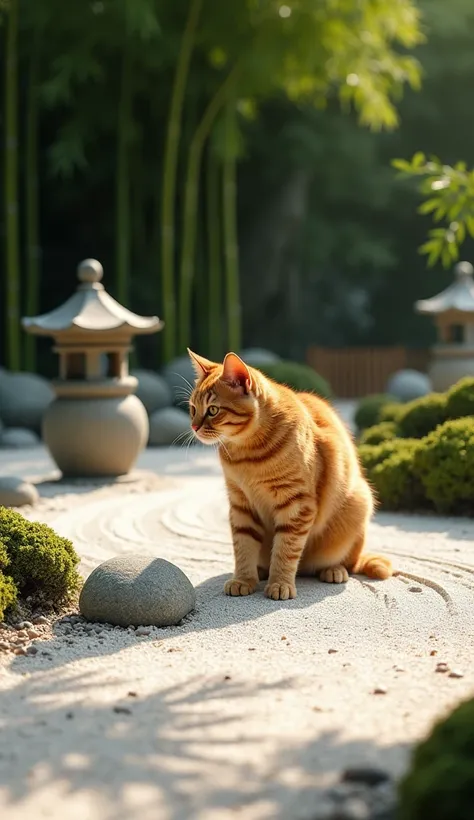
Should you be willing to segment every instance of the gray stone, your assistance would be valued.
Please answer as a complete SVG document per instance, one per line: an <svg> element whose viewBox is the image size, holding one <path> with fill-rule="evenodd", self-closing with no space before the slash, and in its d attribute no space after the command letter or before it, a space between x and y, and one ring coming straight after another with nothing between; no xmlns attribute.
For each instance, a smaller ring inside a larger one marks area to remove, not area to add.
<svg viewBox="0 0 474 820"><path fill-rule="evenodd" d="M23 427L39 433L41 429L42 418L46 409L54 398L54 393L48 381L40 376L32 373L9 373L6 377L3 373L0 382L0 416L6 427Z"/></svg>
<svg viewBox="0 0 474 820"><path fill-rule="evenodd" d="M194 587L184 573L175 565L163 559L134 554L122 554L106 561L97 567L87 579L81 592L79 605L82 615L90 621L111 624L124 627L145 625L162 627L176 625L194 608L196 599Z"/></svg>
<svg viewBox="0 0 474 820"><path fill-rule="evenodd" d="M39 446L40 441L36 433L29 429L11 427L3 430L0 434L0 447L20 449Z"/></svg>
<svg viewBox="0 0 474 820"><path fill-rule="evenodd" d="M172 391L173 402L178 405L185 400L191 393L195 383L196 375L188 354L171 361L162 371L162 375Z"/></svg>
<svg viewBox="0 0 474 820"><path fill-rule="evenodd" d="M408 402L426 395L433 390L432 382L427 375L418 371L410 369L406 369L395 372L389 379L386 386L385 392L396 397L400 402Z"/></svg>
<svg viewBox="0 0 474 820"><path fill-rule="evenodd" d="M146 408L148 415L150 415L155 411L171 406L173 402L173 395L170 387L163 377L152 371L146 370L133 370L130 374L138 379L138 386L135 392Z"/></svg>
<svg viewBox="0 0 474 820"><path fill-rule="evenodd" d="M185 439L184 433L191 432L189 415L180 408L171 407L156 411L150 416L149 423L149 446L169 446L173 444L181 445Z"/></svg>
<svg viewBox="0 0 474 820"><path fill-rule="evenodd" d="M259 367L259 365L271 364L280 361L280 357L271 351L261 348L249 348L241 351L239 354L240 358L250 366Z"/></svg>
<svg viewBox="0 0 474 820"><path fill-rule="evenodd" d="M29 483L22 478L11 476L0 476L0 505L6 507L17 507L25 505L34 505L39 499L39 495L35 486Z"/></svg>

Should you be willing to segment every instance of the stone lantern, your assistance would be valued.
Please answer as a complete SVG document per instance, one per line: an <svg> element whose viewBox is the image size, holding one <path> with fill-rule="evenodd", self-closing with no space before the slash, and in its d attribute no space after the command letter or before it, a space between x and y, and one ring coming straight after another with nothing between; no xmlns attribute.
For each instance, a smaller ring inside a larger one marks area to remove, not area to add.
<svg viewBox="0 0 474 820"><path fill-rule="evenodd" d="M78 266L79 284L76 291L64 304L41 316L25 318L21 322L26 332L55 338L54 350L59 356L59 378L53 381L56 398L44 413L42 429L43 438L63 476L119 476L129 472L148 439L148 417L142 402L134 394L138 380L128 374L128 359L132 337L139 334L150 334L162 329L163 323L157 316L141 317L124 308L107 293L102 284L103 268L97 260L87 259Z"/></svg>
<svg viewBox="0 0 474 820"><path fill-rule="evenodd" d="M442 392L446 390L461 378L467 375L474 375L474 293L473 266L467 262L459 262L454 269L455 281L439 294L428 299L417 301L415 307L419 313L433 316L437 327L439 342L433 348L429 374L431 378L434 390Z"/></svg>

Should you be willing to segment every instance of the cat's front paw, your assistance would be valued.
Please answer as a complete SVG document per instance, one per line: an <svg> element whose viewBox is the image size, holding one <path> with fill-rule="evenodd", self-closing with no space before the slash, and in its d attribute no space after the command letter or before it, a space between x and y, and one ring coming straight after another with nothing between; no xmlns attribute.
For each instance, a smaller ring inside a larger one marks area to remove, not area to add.
<svg viewBox="0 0 474 820"><path fill-rule="evenodd" d="M234 597L251 595L256 590L257 582L247 580L243 581L233 578L225 583L224 588L225 594Z"/></svg>
<svg viewBox="0 0 474 820"><path fill-rule="evenodd" d="M349 579L349 575L347 569L343 566L335 566L337 567L328 568L322 571L319 576L321 581L327 583L336 583L334 584L346 583Z"/></svg>
<svg viewBox="0 0 474 820"><path fill-rule="evenodd" d="M267 584L264 590L265 596L274 600L286 600L296 598L297 594L295 585L285 582L272 582Z"/></svg>

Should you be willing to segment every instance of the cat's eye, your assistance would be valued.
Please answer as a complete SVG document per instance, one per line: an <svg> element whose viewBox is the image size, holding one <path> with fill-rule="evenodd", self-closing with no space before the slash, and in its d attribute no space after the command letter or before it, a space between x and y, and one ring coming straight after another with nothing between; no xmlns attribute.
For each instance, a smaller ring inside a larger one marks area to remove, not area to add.
<svg viewBox="0 0 474 820"><path fill-rule="evenodd" d="M210 405L208 408L208 411L207 411L210 417L214 417L218 414L219 410L218 406L214 405Z"/></svg>

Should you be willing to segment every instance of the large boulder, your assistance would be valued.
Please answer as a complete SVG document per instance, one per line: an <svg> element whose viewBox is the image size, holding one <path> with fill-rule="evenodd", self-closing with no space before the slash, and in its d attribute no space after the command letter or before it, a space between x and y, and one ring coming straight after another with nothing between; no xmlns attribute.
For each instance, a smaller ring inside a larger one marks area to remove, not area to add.
<svg viewBox="0 0 474 820"><path fill-rule="evenodd" d="M22 478L11 476L0 476L0 506L9 507L17 507L25 505L33 505L38 501L39 497L38 491L34 485L27 482Z"/></svg>
<svg viewBox="0 0 474 820"><path fill-rule="evenodd" d="M2 373L0 380L0 417L6 427L21 427L40 433L42 420L45 411L54 398L54 393L48 381L40 376L30 373Z"/></svg>
<svg viewBox="0 0 474 820"><path fill-rule="evenodd" d="M3 430L0 434L0 447L19 449L35 447L40 446L40 440L36 433L29 429L12 427Z"/></svg>
<svg viewBox="0 0 474 820"><path fill-rule="evenodd" d="M280 361L281 357L271 351L261 348L249 348L241 351L239 354L240 358L247 364L252 367L253 366L258 368L261 365L274 363Z"/></svg>
<svg viewBox="0 0 474 820"><path fill-rule="evenodd" d="M389 379L386 386L386 393L390 394L402 402L408 402L426 395L433 390L432 382L426 374L412 369L406 369L395 372Z"/></svg>
<svg viewBox="0 0 474 820"><path fill-rule="evenodd" d="M163 559L133 554L122 554L106 561L97 567L87 579L81 592L79 606L81 614L88 620L126 627L131 626L153 626L162 627L176 625L195 607L196 596L194 588L187 576L175 565Z"/></svg>
<svg viewBox="0 0 474 820"><path fill-rule="evenodd" d="M155 411L172 405L173 399L171 388L163 377L149 370L136 369L130 374L138 379L138 386L136 392L137 397L143 402L149 416Z"/></svg>
<svg viewBox="0 0 474 820"><path fill-rule="evenodd" d="M163 377L169 386L172 392L173 402L179 404L187 399L193 390L196 379L196 375L190 359L188 355L173 360L165 366L162 372Z"/></svg>
<svg viewBox="0 0 474 820"><path fill-rule="evenodd" d="M191 433L190 426L190 420L188 414L182 410L174 407L170 407L155 411L149 418L149 446L170 446L174 444L181 445L184 441L185 437L184 433Z"/></svg>

